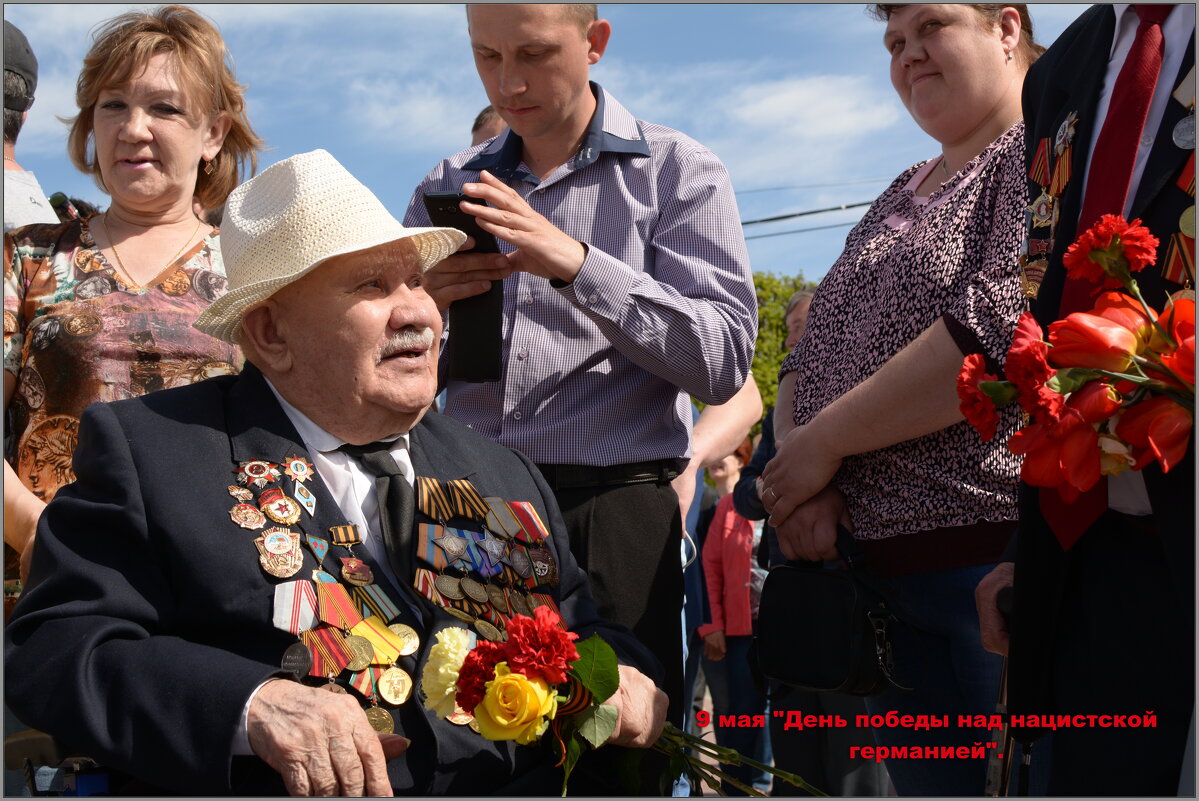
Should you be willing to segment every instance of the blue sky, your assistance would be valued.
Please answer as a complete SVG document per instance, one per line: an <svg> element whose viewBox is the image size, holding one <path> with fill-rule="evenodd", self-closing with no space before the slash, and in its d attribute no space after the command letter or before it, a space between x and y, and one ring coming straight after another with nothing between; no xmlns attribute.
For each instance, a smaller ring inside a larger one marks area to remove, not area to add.
<svg viewBox="0 0 1199 801"><path fill-rule="evenodd" d="M887 55L881 43L883 27L858 4L733 5L600 4L600 13L614 24L610 46L591 74L638 117L675 127L711 147L730 169L743 221L872 200L903 168L938 153L938 146L913 123L889 84ZM468 145L470 122L487 100L473 66L462 4L194 4L221 28L247 94L250 119L269 147L258 167L319 147L327 149L379 196L396 217L402 217L414 187L438 160ZM74 84L96 24L139 5L4 4L4 16L26 33L40 62L37 98L17 145L18 162L35 172L47 194L60 191L106 207L107 198L65 158L65 126L55 118L75 115ZM746 227L747 237L828 226L821 230L748 239L753 268L818 280L838 257L848 230L863 208ZM1035 4L1030 7L1038 40L1048 45L1086 6Z"/></svg>

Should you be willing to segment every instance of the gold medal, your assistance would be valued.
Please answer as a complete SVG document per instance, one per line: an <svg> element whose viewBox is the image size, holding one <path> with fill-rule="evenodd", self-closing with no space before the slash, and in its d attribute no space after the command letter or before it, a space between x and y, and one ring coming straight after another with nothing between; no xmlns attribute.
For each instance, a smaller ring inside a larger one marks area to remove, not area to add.
<svg viewBox="0 0 1199 801"><path fill-rule="evenodd" d="M445 719L452 724L462 726L467 725L473 721L474 717L471 713L467 712L457 705L455 705L455 709L453 713L447 715Z"/></svg>
<svg viewBox="0 0 1199 801"><path fill-rule="evenodd" d="M478 633L487 639L493 642L502 642L505 638L505 634L493 625L485 620L475 620L474 626Z"/></svg>
<svg viewBox="0 0 1199 801"><path fill-rule="evenodd" d="M268 574L280 578L289 578L298 572L303 563L303 554L299 546L299 535L282 529L271 529L255 539L255 545L260 555L259 560L262 567ZM277 550L269 550L266 543L269 536L272 548ZM285 537L287 542L287 549L283 550Z"/></svg>
<svg viewBox="0 0 1199 801"><path fill-rule="evenodd" d="M256 530L265 525L266 518L260 510L249 504L245 503L239 503L230 509L230 516L233 522L242 527L251 530Z"/></svg>
<svg viewBox="0 0 1199 801"><path fill-rule="evenodd" d="M300 519L301 507L293 500L280 492L278 496L273 497L270 501L261 499L260 509L273 521L279 524L288 526L293 525Z"/></svg>
<svg viewBox="0 0 1199 801"><path fill-rule="evenodd" d="M447 606L443 607L444 611L462 622L469 624L472 624L476 621L474 617L467 613L454 607Z"/></svg>
<svg viewBox="0 0 1199 801"><path fill-rule="evenodd" d="M481 734L480 730L479 725L476 719L472 716L467 723L468 727L477 734Z"/></svg>
<svg viewBox="0 0 1199 801"><path fill-rule="evenodd" d="M1196 238L1196 208L1193 204L1182 212L1179 221L1179 229L1182 234L1192 239Z"/></svg>
<svg viewBox="0 0 1199 801"><path fill-rule="evenodd" d="M413 685L412 679L407 672L394 665L382 672L377 681L377 687L380 697L387 703L398 706L406 702L411 696Z"/></svg>
<svg viewBox="0 0 1199 801"><path fill-rule="evenodd" d="M365 714L372 729L379 733L384 733L389 734L394 733L394 722L391 715L388 711L376 706L373 706L365 710Z"/></svg>
<svg viewBox="0 0 1199 801"><path fill-rule="evenodd" d="M468 576L464 576L459 581L459 587L464 595L471 600L485 605L488 601L488 594L483 585Z"/></svg>
<svg viewBox="0 0 1199 801"><path fill-rule="evenodd" d="M419 649L420 643L420 639L418 634L411 626L401 623L392 623L387 628L401 640L400 656L408 656L414 654Z"/></svg>
<svg viewBox="0 0 1199 801"><path fill-rule="evenodd" d="M461 589L459 579L443 573L438 575L434 581L436 589L445 597L454 600L461 600L465 597Z"/></svg>
<svg viewBox="0 0 1199 801"><path fill-rule="evenodd" d="M284 529L274 528L263 533L264 547L269 553L276 555L283 555L288 553L292 550L293 544L291 532Z"/></svg>
<svg viewBox="0 0 1199 801"><path fill-rule="evenodd" d="M373 646L369 640L356 634L345 637L345 643L351 654L352 658L345 668L352 672L359 672L370 666L373 660L374 652Z"/></svg>
<svg viewBox="0 0 1199 801"><path fill-rule="evenodd" d="M374 580L373 573L368 565L364 563L361 559L350 557L340 559L343 565L341 573L343 579L350 584L357 586L366 586L372 584Z"/></svg>
<svg viewBox="0 0 1199 801"><path fill-rule="evenodd" d="M506 616L510 615L510 609L505 595L503 590L500 586L492 584L487 584L486 588L488 599L491 604L501 615Z"/></svg>
<svg viewBox="0 0 1199 801"><path fill-rule="evenodd" d="M252 491L246 488L235 485L229 485L227 488L228 493L235 499L244 502L248 502L253 500L254 496Z"/></svg>

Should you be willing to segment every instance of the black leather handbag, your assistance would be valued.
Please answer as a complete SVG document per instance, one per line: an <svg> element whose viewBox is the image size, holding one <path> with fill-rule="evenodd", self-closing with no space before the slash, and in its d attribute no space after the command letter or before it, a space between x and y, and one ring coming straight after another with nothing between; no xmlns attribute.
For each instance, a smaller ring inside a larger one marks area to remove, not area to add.
<svg viewBox="0 0 1199 801"><path fill-rule="evenodd" d="M765 676L797 688L820 692L836 692L859 696L879 695L888 685L907 690L892 679L893 655L887 627L899 619L866 569L864 557L849 531L839 526L837 546L847 569L828 569L789 563L772 568L765 582L759 610L755 648L760 669Z"/></svg>

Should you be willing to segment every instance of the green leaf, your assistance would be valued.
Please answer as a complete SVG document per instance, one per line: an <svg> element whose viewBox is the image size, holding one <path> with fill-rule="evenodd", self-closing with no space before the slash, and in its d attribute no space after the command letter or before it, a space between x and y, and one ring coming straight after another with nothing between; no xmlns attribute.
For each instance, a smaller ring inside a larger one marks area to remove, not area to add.
<svg viewBox="0 0 1199 801"><path fill-rule="evenodd" d="M601 705L592 708L575 716L579 734L596 749L605 744L615 730L618 719L618 711L614 706Z"/></svg>
<svg viewBox="0 0 1199 801"><path fill-rule="evenodd" d="M1096 371L1086 368L1064 368L1058 370L1055 375L1048 379L1046 386L1050 389L1063 395L1067 395L1078 390L1084 385L1099 376Z"/></svg>
<svg viewBox="0 0 1199 801"><path fill-rule="evenodd" d="M617 667L617 657L611 647L598 635L594 635L584 640L575 643L580 657L570 666L570 671L593 695L597 704L601 704L615 693L619 685L619 675Z"/></svg>
<svg viewBox="0 0 1199 801"><path fill-rule="evenodd" d="M562 790L562 797L567 796L567 787L569 779L578 760L583 750L583 746L579 739L573 736L566 736L565 743L565 753L563 765L564 772Z"/></svg>
<svg viewBox="0 0 1199 801"><path fill-rule="evenodd" d="M1009 404L1016 399L1018 393L1015 384L1007 381L981 381L978 386L980 390L990 398L996 407L1001 408Z"/></svg>

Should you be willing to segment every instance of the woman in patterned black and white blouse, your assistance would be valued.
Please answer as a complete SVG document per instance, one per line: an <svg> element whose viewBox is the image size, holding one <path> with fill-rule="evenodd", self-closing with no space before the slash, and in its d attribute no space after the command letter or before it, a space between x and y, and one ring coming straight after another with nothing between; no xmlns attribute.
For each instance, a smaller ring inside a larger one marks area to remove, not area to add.
<svg viewBox="0 0 1199 801"><path fill-rule="evenodd" d="M897 680L915 692L890 691L866 702L871 713L951 715L992 713L999 682L1000 659L982 650L972 589L997 561L1015 526L1019 462L1002 444L1019 423L1014 408L1001 420L999 436L984 444L959 411L955 379L965 353L980 352L1001 363L1022 306L1018 271L1026 204L1021 88L1025 71L1042 49L1034 43L1025 5L899 5L874 7L887 26L883 42L891 53L891 81L911 115L941 146L941 154L901 173L849 234L843 253L820 285L810 307L808 330L781 367L778 454L764 472L761 494L789 558L835 559L835 524L849 526L909 626L893 632ZM984 760L887 760L892 780L901 795L978 795L984 786ZM882 745L970 745L980 733L950 727L921 732L894 728L875 729Z"/></svg>

